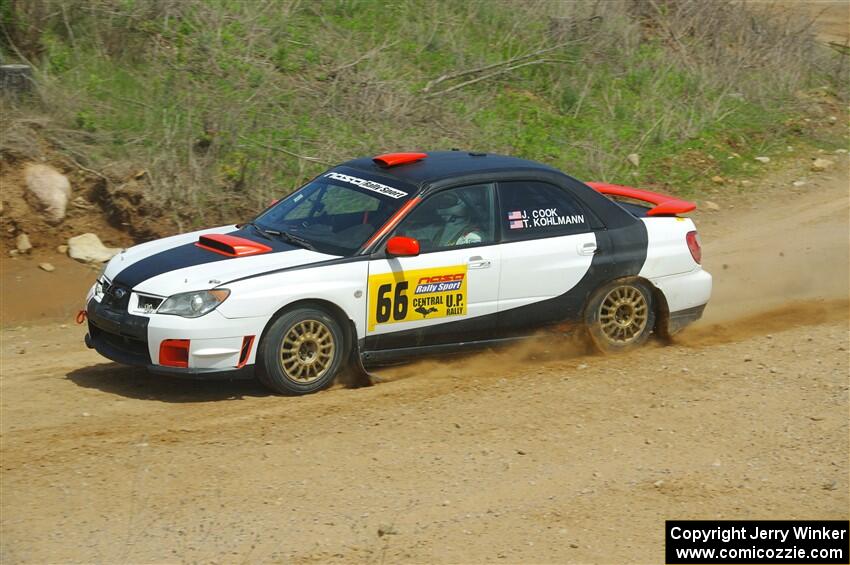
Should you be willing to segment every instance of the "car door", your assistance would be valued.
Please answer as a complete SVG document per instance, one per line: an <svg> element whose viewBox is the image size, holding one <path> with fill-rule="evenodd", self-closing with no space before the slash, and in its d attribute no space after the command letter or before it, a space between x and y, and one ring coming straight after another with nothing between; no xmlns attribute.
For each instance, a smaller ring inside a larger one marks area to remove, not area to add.
<svg viewBox="0 0 850 565"><path fill-rule="evenodd" d="M594 223L588 210L566 188L539 181L512 181L499 183L500 220L502 233L498 330L509 334L528 330L533 327L581 316L579 303L583 304L583 297L575 297L570 294L588 272L597 249L597 236L591 227Z"/></svg>
<svg viewBox="0 0 850 565"><path fill-rule="evenodd" d="M419 241L420 251L416 256L375 258L369 264L366 350L392 349L443 344L484 339L492 335L496 327L498 292L500 265L496 211L495 185L491 183L465 186L443 190L424 199L399 225L392 235L410 237Z"/></svg>

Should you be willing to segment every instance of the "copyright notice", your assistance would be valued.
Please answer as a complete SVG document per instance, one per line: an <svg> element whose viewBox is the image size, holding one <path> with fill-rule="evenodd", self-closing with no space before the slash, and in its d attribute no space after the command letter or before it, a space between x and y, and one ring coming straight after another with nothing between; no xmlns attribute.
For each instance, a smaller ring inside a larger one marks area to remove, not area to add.
<svg viewBox="0 0 850 565"><path fill-rule="evenodd" d="M665 542L665 561L670 564L693 563L795 563L846 564L850 558L850 534L847 521L674 521L666 521Z"/></svg>

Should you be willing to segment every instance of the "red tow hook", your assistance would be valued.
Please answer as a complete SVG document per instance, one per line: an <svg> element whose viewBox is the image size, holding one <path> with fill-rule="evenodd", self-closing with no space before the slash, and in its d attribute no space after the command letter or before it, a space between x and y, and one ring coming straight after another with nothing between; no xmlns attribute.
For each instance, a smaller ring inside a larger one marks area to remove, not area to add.
<svg viewBox="0 0 850 565"><path fill-rule="evenodd" d="M82 324L86 321L87 317L87 313L86 310L80 310L77 314L75 318L75 322L78 324Z"/></svg>

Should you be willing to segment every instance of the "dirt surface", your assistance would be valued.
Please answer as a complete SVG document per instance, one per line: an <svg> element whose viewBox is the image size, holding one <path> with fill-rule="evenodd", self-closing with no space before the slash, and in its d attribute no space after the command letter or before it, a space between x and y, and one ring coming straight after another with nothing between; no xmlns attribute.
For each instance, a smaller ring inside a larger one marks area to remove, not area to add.
<svg viewBox="0 0 850 565"><path fill-rule="evenodd" d="M78 169L54 156L51 160L43 160L68 178L72 191L65 218L59 226L51 226L26 196L25 168L28 164L42 162L34 159L15 158L0 150L0 200L2 207L0 218L0 252L5 259L9 257L9 251L15 249L15 237L20 233L27 234L35 250L41 254L52 253L58 245L67 243L68 238L88 232L96 233L107 246L122 247L132 243L131 237L122 229L110 223L99 202L105 189L102 179Z"/></svg>
<svg viewBox="0 0 850 565"><path fill-rule="evenodd" d="M818 39L825 42L834 42L841 45L850 44L850 0L749 0L755 4L766 4L777 10L784 10L796 13L813 20Z"/></svg>
<svg viewBox="0 0 850 565"><path fill-rule="evenodd" d="M185 382L118 367L82 347L83 329L58 322L4 327L0 351L2 408L2 563L80 562L663 562L663 521L676 518L848 519L850 504L848 479L848 161L845 154L831 173L807 173L808 158L767 178L754 196L717 195L720 211L699 214L706 267L715 275L716 291L705 319L668 346L654 344L633 354L613 357L579 356L558 339L443 362L426 362L381 371L384 383L364 389L335 388L303 399L271 396L255 383ZM64 284L72 271L57 263L56 284ZM31 260L20 259L18 276L26 282Z"/></svg>
<svg viewBox="0 0 850 565"><path fill-rule="evenodd" d="M58 321L71 323L76 313L82 308L87 291L95 281L100 271L100 267L79 263L62 254L37 251L34 255L0 259L0 317L4 326L52 321ZM49 273L38 266L43 262L47 262L54 266L55 270Z"/></svg>

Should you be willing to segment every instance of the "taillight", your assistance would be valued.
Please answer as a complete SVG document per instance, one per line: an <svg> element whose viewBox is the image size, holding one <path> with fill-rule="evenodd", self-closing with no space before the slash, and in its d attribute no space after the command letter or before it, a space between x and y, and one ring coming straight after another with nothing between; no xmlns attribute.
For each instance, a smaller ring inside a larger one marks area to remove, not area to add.
<svg viewBox="0 0 850 565"><path fill-rule="evenodd" d="M697 231L689 231L686 236L686 241L691 254L694 260L698 264L700 264L702 255L700 243L698 233Z"/></svg>

